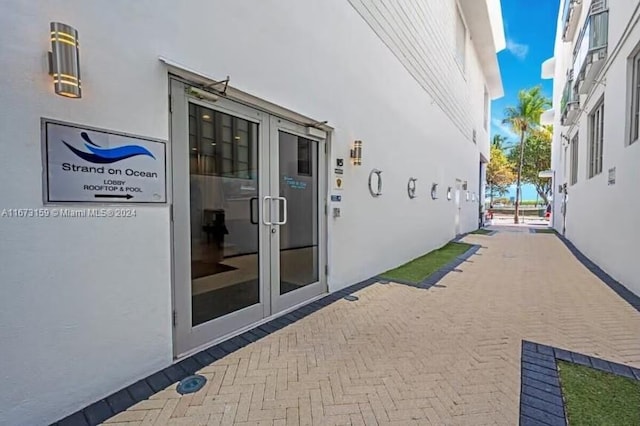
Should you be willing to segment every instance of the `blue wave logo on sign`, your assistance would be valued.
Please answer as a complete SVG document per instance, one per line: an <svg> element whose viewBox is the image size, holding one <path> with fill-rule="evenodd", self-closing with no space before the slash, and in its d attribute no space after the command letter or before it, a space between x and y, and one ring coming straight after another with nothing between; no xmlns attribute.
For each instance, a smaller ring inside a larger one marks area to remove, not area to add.
<svg viewBox="0 0 640 426"><path fill-rule="evenodd" d="M85 148L91 152L82 151L72 146L63 140L62 141L73 153L84 160L92 163L105 164L113 163L139 155L148 156L155 159L154 155L144 147L137 145L127 145L110 148L103 148L99 146L92 141L91 140L86 132L81 132L81 136L85 141Z"/></svg>

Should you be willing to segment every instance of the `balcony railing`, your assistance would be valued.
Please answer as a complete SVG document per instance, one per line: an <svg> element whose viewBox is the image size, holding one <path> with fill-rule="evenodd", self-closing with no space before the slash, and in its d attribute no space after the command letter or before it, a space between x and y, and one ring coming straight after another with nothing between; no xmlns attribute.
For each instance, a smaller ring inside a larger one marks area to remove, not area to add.
<svg viewBox="0 0 640 426"><path fill-rule="evenodd" d="M563 41L569 41L573 38L581 10L583 0L565 0L564 4L563 15Z"/></svg>
<svg viewBox="0 0 640 426"><path fill-rule="evenodd" d="M593 0L591 6L589 15L586 20L575 47L574 54L573 71L577 74L577 79L584 87L579 88L581 93L586 93L591 86L592 80L586 81L587 73L590 79L596 75L599 68L591 70L587 70L592 64L592 63L606 58L606 54L608 43L608 0Z"/></svg>
<svg viewBox="0 0 640 426"><path fill-rule="evenodd" d="M564 89L561 101L561 111L562 117L561 119L562 125L569 125L573 124L579 109L579 93L573 79L573 72L569 71L567 78L567 82Z"/></svg>

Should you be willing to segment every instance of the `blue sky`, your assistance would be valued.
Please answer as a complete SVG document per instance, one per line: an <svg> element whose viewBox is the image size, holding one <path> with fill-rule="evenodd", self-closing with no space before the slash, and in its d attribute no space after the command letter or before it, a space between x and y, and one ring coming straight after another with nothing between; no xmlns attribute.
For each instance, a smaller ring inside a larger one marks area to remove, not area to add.
<svg viewBox="0 0 640 426"><path fill-rule="evenodd" d="M501 134L507 138L507 145L516 143L518 139L508 126L501 124L505 108L511 105L516 105L519 90L532 87L538 85L542 85L543 91L550 98L552 94L552 80L541 80L541 63L553 55L559 0L502 0L502 10L507 44L507 48L498 54L498 59L500 67L505 96L492 102L491 137L496 134ZM531 187L523 187L523 199L536 199L535 190ZM515 196L515 190L513 190L511 196Z"/></svg>

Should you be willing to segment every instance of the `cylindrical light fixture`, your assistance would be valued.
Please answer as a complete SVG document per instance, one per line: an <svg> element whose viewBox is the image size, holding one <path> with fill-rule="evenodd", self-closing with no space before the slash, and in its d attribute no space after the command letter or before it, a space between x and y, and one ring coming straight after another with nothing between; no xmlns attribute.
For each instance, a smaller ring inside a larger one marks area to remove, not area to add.
<svg viewBox="0 0 640 426"><path fill-rule="evenodd" d="M54 85L55 93L64 96L72 98L81 98L81 85L80 72L79 49L78 34L77 30L68 25L56 22L50 22L51 35L50 72L54 79Z"/></svg>
<svg viewBox="0 0 640 426"><path fill-rule="evenodd" d="M361 165L362 155L362 142L361 140L357 140L355 141L354 142L353 149L351 149L351 155L350 155L353 160L353 164L356 165Z"/></svg>

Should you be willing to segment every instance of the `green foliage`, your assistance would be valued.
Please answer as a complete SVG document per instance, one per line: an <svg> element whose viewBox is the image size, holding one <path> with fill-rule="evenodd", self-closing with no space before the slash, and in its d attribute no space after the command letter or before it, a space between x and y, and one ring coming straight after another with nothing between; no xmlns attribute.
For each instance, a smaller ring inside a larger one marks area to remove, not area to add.
<svg viewBox="0 0 640 426"><path fill-rule="evenodd" d="M548 195L551 189L551 179L547 178L540 178L538 175L540 171L547 170L551 168L551 152L552 136L553 130L551 126L543 126L530 131L525 142L521 177L522 181L533 185L545 204L548 202ZM509 154L509 161L514 162L519 161L521 147L518 143Z"/></svg>
<svg viewBox="0 0 640 426"><path fill-rule="evenodd" d="M640 424L640 382L571 363L558 362L561 385L566 405L568 423L572 425L597 425L636 426Z"/></svg>
<svg viewBox="0 0 640 426"><path fill-rule="evenodd" d="M385 272L381 277L391 280L397 279L414 283L418 283L443 266L452 261L458 256L466 252L472 245L463 243L451 242L441 248L428 253L401 266L392 270Z"/></svg>
<svg viewBox="0 0 640 426"><path fill-rule="evenodd" d="M518 106L510 106L505 109L503 123L510 125L514 132L521 135L521 141L528 132L539 125L541 115L551 104L551 100L543 95L541 85L536 87L521 90L518 94Z"/></svg>
<svg viewBox="0 0 640 426"><path fill-rule="evenodd" d="M553 228L538 228L540 229L535 229L536 234L537 233L550 234L557 234L556 230Z"/></svg>
<svg viewBox="0 0 640 426"><path fill-rule="evenodd" d="M516 160L517 168L516 182L517 188L516 199L515 203L516 207L514 215L514 222L518 224L518 217L519 195L520 187L524 165L524 160L526 143L527 137L531 136L534 130L539 127L541 114L551 105L550 99L543 95L541 86L537 86L532 88L521 90L518 94L518 104L515 106L510 106L505 109L503 123L510 125L514 132L520 135L520 141L518 146L510 152L510 157L511 161ZM546 194L542 197L546 200Z"/></svg>
<svg viewBox="0 0 640 426"><path fill-rule="evenodd" d="M497 134L495 136L494 134L492 141L491 140L491 145L492 149L494 147L500 149L498 150L503 150L504 148L504 144L507 140L503 135Z"/></svg>
<svg viewBox="0 0 640 426"><path fill-rule="evenodd" d="M492 231L482 228L480 228L472 232L471 233L471 234L486 235L494 231Z"/></svg>
<svg viewBox="0 0 640 426"><path fill-rule="evenodd" d="M515 180L515 176L513 164L504 153L496 144L492 143L491 150L491 159L487 167L486 174L486 179L489 190L489 193L492 198L494 194L502 195L508 192L509 186L513 184Z"/></svg>

